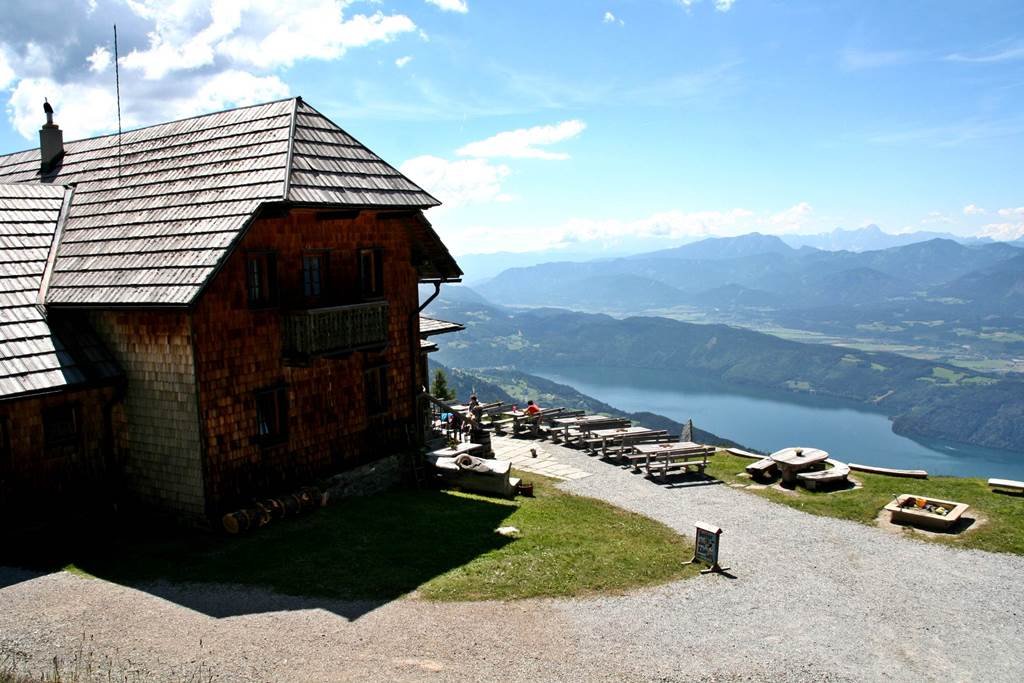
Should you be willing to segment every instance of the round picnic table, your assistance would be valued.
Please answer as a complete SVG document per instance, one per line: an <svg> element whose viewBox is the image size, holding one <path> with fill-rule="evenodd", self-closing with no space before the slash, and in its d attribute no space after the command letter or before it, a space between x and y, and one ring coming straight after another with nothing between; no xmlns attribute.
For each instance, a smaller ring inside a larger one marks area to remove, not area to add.
<svg viewBox="0 0 1024 683"><path fill-rule="evenodd" d="M779 467L781 473L782 485L790 487L795 486L797 479L797 473L817 463L825 461L830 456L827 452L820 449L801 447L788 447L775 452L769 456Z"/></svg>

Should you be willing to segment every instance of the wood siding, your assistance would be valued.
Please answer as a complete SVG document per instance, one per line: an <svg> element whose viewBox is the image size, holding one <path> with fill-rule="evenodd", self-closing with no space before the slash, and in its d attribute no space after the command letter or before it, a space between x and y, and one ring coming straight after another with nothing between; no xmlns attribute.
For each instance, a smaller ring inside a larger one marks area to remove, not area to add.
<svg viewBox="0 0 1024 683"><path fill-rule="evenodd" d="M118 387L106 386L64 391L0 402L0 507L9 523L12 518L31 518L37 520L48 511L65 510L86 499L90 508L112 503L117 491L118 458L123 446L116 437L124 419L118 399ZM78 433L58 444L47 443L44 426L44 413L55 410L73 410Z"/></svg>
<svg viewBox="0 0 1024 683"><path fill-rule="evenodd" d="M201 298L193 313L200 414L207 462L206 487L211 512L225 510L262 493L274 491L393 453L415 432L415 364L418 356L417 275L413 267L407 222L414 217L386 218L366 210L357 216L319 219L313 211L294 211L286 217L257 219ZM359 250L381 248L383 267L383 291L388 304L387 344L382 348L307 359L300 365L285 363L282 343L284 315L312 304L303 296L302 253L321 249L330 255L325 294L315 305L333 306L360 303ZM287 399L287 439L277 444L261 444L257 432L256 391L285 386ZM278 307L250 309L246 284L246 264L249 253L275 253ZM367 415L364 373L386 364L389 405L384 414Z"/></svg>
<svg viewBox="0 0 1024 683"><path fill-rule="evenodd" d="M129 493L140 503L170 512L184 521L197 522L205 517L202 462L194 366L189 315L183 311L102 311L91 314L91 322L125 372L128 382L125 396L126 440L126 455L124 463L124 483Z"/></svg>

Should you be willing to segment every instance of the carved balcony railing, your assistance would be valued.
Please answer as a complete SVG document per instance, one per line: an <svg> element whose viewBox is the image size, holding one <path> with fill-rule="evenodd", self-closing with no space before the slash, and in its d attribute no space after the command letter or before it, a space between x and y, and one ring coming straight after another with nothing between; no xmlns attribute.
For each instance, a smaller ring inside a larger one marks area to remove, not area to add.
<svg viewBox="0 0 1024 683"><path fill-rule="evenodd" d="M361 304L316 308L286 313L283 320L284 350L287 356L306 357L344 352L384 345L388 337L388 302L382 301Z"/></svg>

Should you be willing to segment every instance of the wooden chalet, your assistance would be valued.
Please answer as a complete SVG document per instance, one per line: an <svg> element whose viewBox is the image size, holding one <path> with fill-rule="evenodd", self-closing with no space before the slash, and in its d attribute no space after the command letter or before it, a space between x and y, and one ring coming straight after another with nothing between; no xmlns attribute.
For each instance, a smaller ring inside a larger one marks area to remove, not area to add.
<svg viewBox="0 0 1024 683"><path fill-rule="evenodd" d="M0 499L93 478L115 494L197 523L264 495L360 465L416 444L422 432L418 394L427 381L417 284L458 281L462 273L422 213L439 202L299 98L221 112L65 144L52 122L42 127L40 148L0 157Z"/></svg>

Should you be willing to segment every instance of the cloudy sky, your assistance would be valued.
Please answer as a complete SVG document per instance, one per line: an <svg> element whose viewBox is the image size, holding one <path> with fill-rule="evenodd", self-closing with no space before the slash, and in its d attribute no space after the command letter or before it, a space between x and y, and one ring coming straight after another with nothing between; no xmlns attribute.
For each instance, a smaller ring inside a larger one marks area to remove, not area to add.
<svg viewBox="0 0 1024 683"><path fill-rule="evenodd" d="M674 244L708 234L816 232L875 223L892 232L923 230L1024 237L1024 4L1018 0L602 0L290 0L61 0L5 0L0 33L0 153L36 146L43 97L49 97L67 140L116 131L112 25L118 24L122 114L126 128L288 96L302 97L445 202L428 214L455 253L562 248L630 249Z"/></svg>

